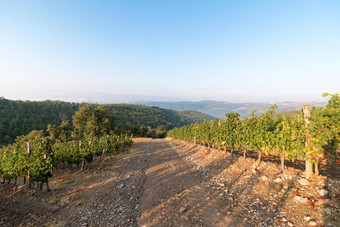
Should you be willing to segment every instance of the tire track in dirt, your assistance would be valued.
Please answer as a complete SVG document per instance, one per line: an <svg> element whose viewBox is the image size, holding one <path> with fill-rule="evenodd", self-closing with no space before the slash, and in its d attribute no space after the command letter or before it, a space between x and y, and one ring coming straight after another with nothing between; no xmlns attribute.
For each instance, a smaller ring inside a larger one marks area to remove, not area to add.
<svg viewBox="0 0 340 227"><path fill-rule="evenodd" d="M150 142L150 147L146 154L147 166L145 170L145 178L144 191L141 198L140 215L138 222L138 226L227 226L231 223L235 226L239 226L237 222L233 222L227 215L223 214L223 211L216 199L217 195L212 195L209 186L209 177L193 164L187 161L177 153L175 149L169 141L162 139L155 139Z"/></svg>

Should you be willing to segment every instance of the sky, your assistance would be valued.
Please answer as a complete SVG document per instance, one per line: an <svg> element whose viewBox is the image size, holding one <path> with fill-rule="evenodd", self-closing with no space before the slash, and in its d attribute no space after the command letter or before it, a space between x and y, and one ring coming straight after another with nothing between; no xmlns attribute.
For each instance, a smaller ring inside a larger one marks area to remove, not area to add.
<svg viewBox="0 0 340 227"><path fill-rule="evenodd" d="M340 93L340 1L287 0L277 1L243 1L202 1L196 0L146 1L87 1L83 0L61 1L12 1L0 0L0 96L10 99L33 100L54 100L103 102L212 100L235 102L324 101L321 93Z"/></svg>

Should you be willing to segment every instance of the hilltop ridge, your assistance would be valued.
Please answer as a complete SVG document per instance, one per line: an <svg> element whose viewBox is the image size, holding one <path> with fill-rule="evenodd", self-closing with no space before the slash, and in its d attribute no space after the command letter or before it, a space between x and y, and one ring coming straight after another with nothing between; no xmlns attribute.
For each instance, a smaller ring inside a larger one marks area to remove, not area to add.
<svg viewBox="0 0 340 227"><path fill-rule="evenodd" d="M72 121L72 117L79 107L86 103L72 103L61 101L53 101L49 100L43 101L17 101L0 98L0 144L7 144L13 142L16 137L17 136L26 134L33 130L45 130L48 124L59 124L63 121L68 120ZM126 104L104 104L115 116L115 125L117 129L126 128L131 129L143 125L147 127L155 128L162 125L168 130L176 127L180 127L184 125L203 121L204 119L209 120L214 118L210 116L196 111L177 111L156 107L151 107L142 105ZM95 105L102 105L100 104L92 104Z"/></svg>
<svg viewBox="0 0 340 227"><path fill-rule="evenodd" d="M249 116L253 110L257 110L256 114L259 115L263 114L270 106L276 104L278 108L277 109L278 112L282 111L301 110L303 102L288 102L290 101L282 102L265 102L253 103L249 102L241 103L235 103L220 101L205 100L194 102L190 101L170 102L147 102L149 101L133 102L136 104L140 104L148 106L157 106L163 108L170 109L178 111L189 110L193 110L201 112L220 119L224 118L226 113L233 112L238 112L242 116ZM306 102L312 106L317 106L317 107L326 105L326 102Z"/></svg>

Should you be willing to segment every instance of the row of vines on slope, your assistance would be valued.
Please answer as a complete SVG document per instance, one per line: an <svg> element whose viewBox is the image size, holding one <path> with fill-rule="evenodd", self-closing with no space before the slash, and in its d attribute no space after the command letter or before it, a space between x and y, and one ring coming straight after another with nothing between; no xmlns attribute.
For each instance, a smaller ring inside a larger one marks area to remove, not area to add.
<svg viewBox="0 0 340 227"><path fill-rule="evenodd" d="M304 105L304 111L297 112L293 114L275 113L276 106L270 107L262 116L254 116L254 110L250 117L246 117L241 119L239 113L226 113L226 119L220 120L205 121L200 124L194 124L170 130L167 135L169 137L189 141L223 149L232 151L243 151L245 156L247 150L253 150L258 151L260 161L262 154L272 154L281 156L281 167L284 172L284 160L289 159L294 161L298 158L302 159L306 161L306 178L309 178L313 171L313 162L315 165L315 175L319 174L318 166L321 161L336 153L339 146L340 138L340 101L339 94L324 94L324 97L330 96L328 103L325 107L314 107L310 111L308 105Z"/></svg>
<svg viewBox="0 0 340 227"><path fill-rule="evenodd" d="M101 156L102 159L105 154L113 155L117 154L120 149L131 145L132 141L127 135L123 136L114 134L114 118L105 107L100 106L96 107L87 105L80 108L73 117L73 126L68 122L63 122L60 126L50 125L48 127L49 136L44 136L43 131L32 131L27 135L17 137L16 142L0 150L0 174L3 178L3 183L6 181L10 182L13 178L16 184L18 177L24 177L24 183L27 182L30 188L32 182L37 182L37 188L42 189L43 183L46 183L48 191L48 178L52 176L53 171L59 166L69 165L71 167L75 165L83 170L87 163L91 163L96 156Z"/></svg>

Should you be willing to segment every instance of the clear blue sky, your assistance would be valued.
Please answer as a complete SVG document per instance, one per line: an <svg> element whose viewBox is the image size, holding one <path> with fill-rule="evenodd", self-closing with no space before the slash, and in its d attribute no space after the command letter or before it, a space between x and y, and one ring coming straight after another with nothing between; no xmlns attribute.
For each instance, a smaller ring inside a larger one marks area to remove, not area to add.
<svg viewBox="0 0 340 227"><path fill-rule="evenodd" d="M49 99L107 101L153 100L219 100L235 102L282 101L319 101L323 92L335 93L340 91L340 1L301 1L297 0L267 1L158 1L59 1L10 1L2 0L0 4L0 96L13 99Z"/></svg>

